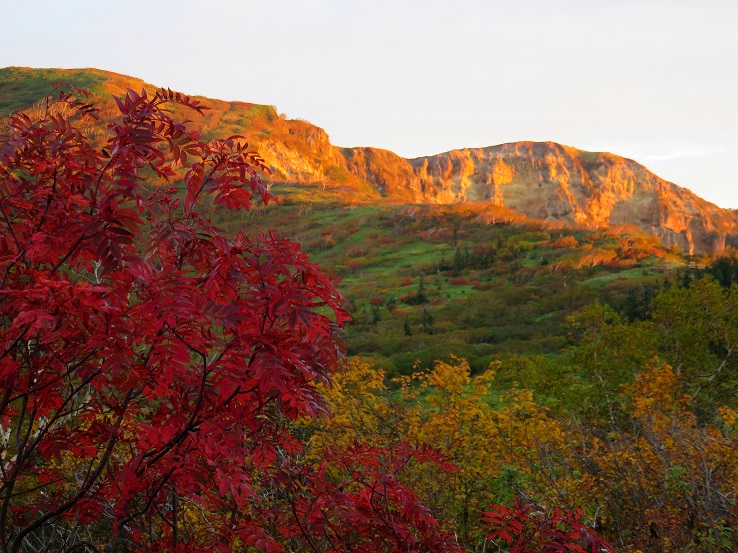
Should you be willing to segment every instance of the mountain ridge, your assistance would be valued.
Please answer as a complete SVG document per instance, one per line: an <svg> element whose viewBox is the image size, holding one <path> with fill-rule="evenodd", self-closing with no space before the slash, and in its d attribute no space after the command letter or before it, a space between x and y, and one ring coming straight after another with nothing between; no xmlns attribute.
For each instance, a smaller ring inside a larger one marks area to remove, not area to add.
<svg viewBox="0 0 738 553"><path fill-rule="evenodd" d="M589 152L552 142L514 142L479 148L461 148L433 155L407 159L387 150L371 147L340 147L332 144L325 130L304 120L288 119L271 106L245 102L217 100L196 96L212 109L193 122L206 139L240 134L262 155L271 170L268 180L298 185L318 183L345 202L382 201L406 203L453 204L474 201L508 209L530 218L568 226L592 228L632 225L689 254L718 253L738 246L738 212L718 207L684 188L660 178L636 161L605 152ZM120 93L126 86L155 88L138 79L95 69L73 70L0 68L0 115L12 110L28 108L48 94L55 80L90 88L97 101L112 103L105 95Z"/></svg>

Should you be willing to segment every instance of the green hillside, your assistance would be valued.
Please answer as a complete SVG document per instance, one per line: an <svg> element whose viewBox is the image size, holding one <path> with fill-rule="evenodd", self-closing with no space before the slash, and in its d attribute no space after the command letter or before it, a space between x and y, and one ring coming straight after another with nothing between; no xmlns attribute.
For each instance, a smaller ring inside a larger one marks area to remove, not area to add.
<svg viewBox="0 0 738 553"><path fill-rule="evenodd" d="M503 354L555 354L568 343L566 320L570 314L595 301L611 304L623 312L634 309L634 298L672 278L685 261L664 248L654 237L634 232L571 230L530 222L505 222L490 224L488 206L457 206L369 204L344 205L322 195L318 186L313 193L280 185L273 188L283 205L260 208L234 219L228 212L217 215L220 224L228 228L272 228L299 241L315 262L339 278L339 288L349 301L354 320L345 333L348 354L375 357L377 365L387 370L390 375L411 373L417 359L426 368L436 359L453 355L466 357L476 372Z"/></svg>

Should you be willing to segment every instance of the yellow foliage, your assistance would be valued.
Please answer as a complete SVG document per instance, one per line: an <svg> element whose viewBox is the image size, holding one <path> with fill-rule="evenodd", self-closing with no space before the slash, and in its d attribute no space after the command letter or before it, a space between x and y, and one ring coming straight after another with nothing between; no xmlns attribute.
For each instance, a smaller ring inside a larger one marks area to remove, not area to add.
<svg viewBox="0 0 738 553"><path fill-rule="evenodd" d="M652 414L656 411L665 414L672 414L677 407L678 403L676 396L678 392L678 384L677 376L671 366L654 359L641 373L637 375L634 383L626 388L626 393L632 397L633 409L633 417L638 418Z"/></svg>
<svg viewBox="0 0 738 553"><path fill-rule="evenodd" d="M459 469L448 474L428 465L410 466L406 478L411 478L413 487L441 519L456 521L456 529L467 543L484 536L478 521L481 513L491 502L500 502L500 496L511 493L509 486L530 486L544 488L549 477L540 467L551 461L546 455L565 448L564 433L559 423L550 416L545 408L536 404L529 390L515 388L501 395L495 388L495 367L473 377L467 360L452 357L449 362L437 361L433 370L394 380L399 389L393 393L385 389L383 372L374 369L365 361L353 360L336 377L333 385L322 389L332 415L319 421L308 421L304 423L312 432L307 453L309 457L317 460L324 448L345 448L357 442L390 447L404 439L418 447L430 447L444 455ZM558 489L578 487L579 479L563 476L557 480ZM515 473L516 482L506 482L507 492L498 480Z"/></svg>
<svg viewBox="0 0 738 553"><path fill-rule="evenodd" d="M329 405L330 416L322 418L318 423L310 440L309 451L315 459L319 459L324 448L345 449L358 442L373 445L389 445L397 437L390 420L393 415L385 397L381 395L385 390L383 371L372 368L366 361L359 359L352 359L342 371L336 374L331 386L321 386L320 390ZM312 420L305 423L312 424Z"/></svg>
<svg viewBox="0 0 738 553"><path fill-rule="evenodd" d="M724 421L726 425L730 427L734 427L738 418L738 411L729 408L725 406L718 408L720 414Z"/></svg>
<svg viewBox="0 0 738 553"><path fill-rule="evenodd" d="M689 520L699 521L709 539L721 541L721 520L728 524L734 517L732 499L738 475L738 450L734 433L738 412L726 407L718 409L725 425L720 428L697 421L690 396L682 396L684 375L658 360L650 361L630 385L613 389L614 404L629 407L621 414L627 427L614 427L605 435L599 435L572 421L565 423L552 417L545 407L537 404L530 390L517 387L504 391L495 383L495 367L472 377L468 362L455 358L436 362L433 370L394 380L399 389L386 390L383 374L364 361L352 360L331 386L323 389L333 416L304 423L311 434L307 455L317 460L324 448L345 448L357 442L391 447L404 439L419 447L430 446L449 458L459 470L449 473L430 465L409 465L403 476L448 530L456 532L462 544L483 544L485 535L478 520L489 504L508 501L518 493L544 504L570 508L584 507L585 516L604 530L616 532L628 550L662 551L686 547L692 538ZM703 547L694 545L694 551L707 551Z"/></svg>
<svg viewBox="0 0 738 553"><path fill-rule="evenodd" d="M437 361L432 371L415 375L400 382L403 389L401 396L407 401L406 436L416 444L436 448L449 457L459 469L449 478L443 479L436 475L419 475L418 479L430 504L456 521L465 542L473 541L481 527L471 524L490 503L499 502L506 493L504 486L542 488L548 485L543 480L548 477L540 468L549 461L544 452L565 448L564 434L558 422L550 417L546 408L536 404L530 390L515 388L499 396L495 394L494 367L472 378L466 360L451 357L450 362ZM556 482L561 488L578 486L578 480L565 481L565 477ZM515 474L518 481L501 483L507 476Z"/></svg>
<svg viewBox="0 0 738 553"><path fill-rule="evenodd" d="M630 401L632 432L613 432L606 440L589 437L582 459L582 472L590 472L586 482L592 497L604 498L603 522L619 528L635 548L652 551L686 550L693 551L725 550L715 544L730 538L720 532L721 525L735 516L733 497L735 484L738 479L738 450L735 440L713 425L700 422L693 412L691 396L679 396L681 388L680 375L668 364L653 360L621 394ZM738 421L738 413L723 406L719 411L728 427ZM693 542L693 528L697 524L703 527L701 541Z"/></svg>

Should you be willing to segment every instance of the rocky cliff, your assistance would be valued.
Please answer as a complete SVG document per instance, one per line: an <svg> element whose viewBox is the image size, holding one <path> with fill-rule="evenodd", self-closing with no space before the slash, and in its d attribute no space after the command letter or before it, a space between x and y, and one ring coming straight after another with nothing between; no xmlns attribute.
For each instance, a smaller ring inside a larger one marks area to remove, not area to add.
<svg viewBox="0 0 738 553"><path fill-rule="evenodd" d="M289 119L281 115L271 106L199 98L212 109L193 121L205 137L221 137L236 134L243 135L270 165L272 181L300 184L318 183L326 190L336 190L338 200L373 201L383 198L387 201L415 203L450 203L480 201L503 207L535 219L591 228L618 225L632 225L690 253L712 253L738 246L738 215L736 211L719 208L685 189L661 179L636 162L608 153L587 152L554 143L519 142L474 149L462 149L415 159L405 159L389 151L375 148L340 148L332 145L325 130L305 121ZM109 94L120 94L128 85L132 88L151 87L136 79L98 70L69 70L6 68L0 70L0 116L11 111L30 107L49 92L53 81L65 81L90 89L101 104L113 109Z"/></svg>
<svg viewBox="0 0 738 553"><path fill-rule="evenodd" d="M472 201L486 201L525 215L529 218L588 228L630 225L657 236L667 245L674 245L691 254L720 252L726 248L738 246L738 215L734 210L723 209L700 198L690 191L659 178L637 162L610 153L588 152L550 142L517 142L483 148L455 150L437 155L406 160L390 152L367 148L342 149L348 170L354 175L371 183L382 196L399 201L445 203Z"/></svg>
<svg viewBox="0 0 738 553"><path fill-rule="evenodd" d="M738 245L738 217L735 211L720 208L700 198L688 190L661 179L636 162L610 153L587 152L554 143L517 142L479 149L456 150L438 155L409 160L429 199L445 202L485 200L524 214L531 218L591 228L619 225L633 225L644 231L657 236L667 245L678 245L684 252L695 253L715 252Z"/></svg>

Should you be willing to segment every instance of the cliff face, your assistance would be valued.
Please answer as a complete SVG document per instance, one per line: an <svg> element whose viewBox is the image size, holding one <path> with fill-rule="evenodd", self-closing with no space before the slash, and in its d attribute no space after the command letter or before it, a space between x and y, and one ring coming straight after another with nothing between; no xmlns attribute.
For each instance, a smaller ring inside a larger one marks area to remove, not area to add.
<svg viewBox="0 0 738 553"><path fill-rule="evenodd" d="M657 236L667 245L677 245L684 251L692 253L716 252L738 244L738 217L734 211L720 208L700 198L688 190L661 179L636 162L608 153L587 152L553 143L518 142L479 149L456 150L439 155L408 160L431 198L441 202L487 200L533 218L592 228L616 225L633 225L644 231Z"/></svg>
<svg viewBox="0 0 738 553"><path fill-rule="evenodd" d="M720 252L728 246L738 247L738 214L734 211L720 208L700 198L688 190L661 179L634 161L608 153L587 152L554 143L518 142L484 148L456 150L437 155L406 160L388 151L365 148L346 149L342 151L348 170L355 176L372 184L382 196L399 201L442 203L446 204L468 201L486 201L525 215L529 218L589 228L623 225L632 225L659 238L666 245L674 245L691 254Z"/></svg>
<svg viewBox="0 0 738 553"><path fill-rule="evenodd" d="M339 148L331 144L326 131L305 121L286 119L271 106L198 98L211 109L190 123L207 138L241 135L260 153L271 170L270 180L298 184L319 183L326 189L340 192L339 200L366 201L381 198L391 201L414 203L453 203L469 201L485 201L535 219L593 228L615 225L632 225L690 253L717 253L728 246L738 247L738 212L719 208L685 189L660 179L638 163L609 153L586 152L554 143L518 142L476 149L462 149L431 156L407 160L389 151L373 148ZM126 87L154 89L137 79L98 70L73 70L6 68L0 70L0 117L14 110L31 108L34 103L48 94L54 81L73 83L91 90L98 104L114 110L110 94L121 94ZM191 113L176 113L183 118L193 118Z"/></svg>

